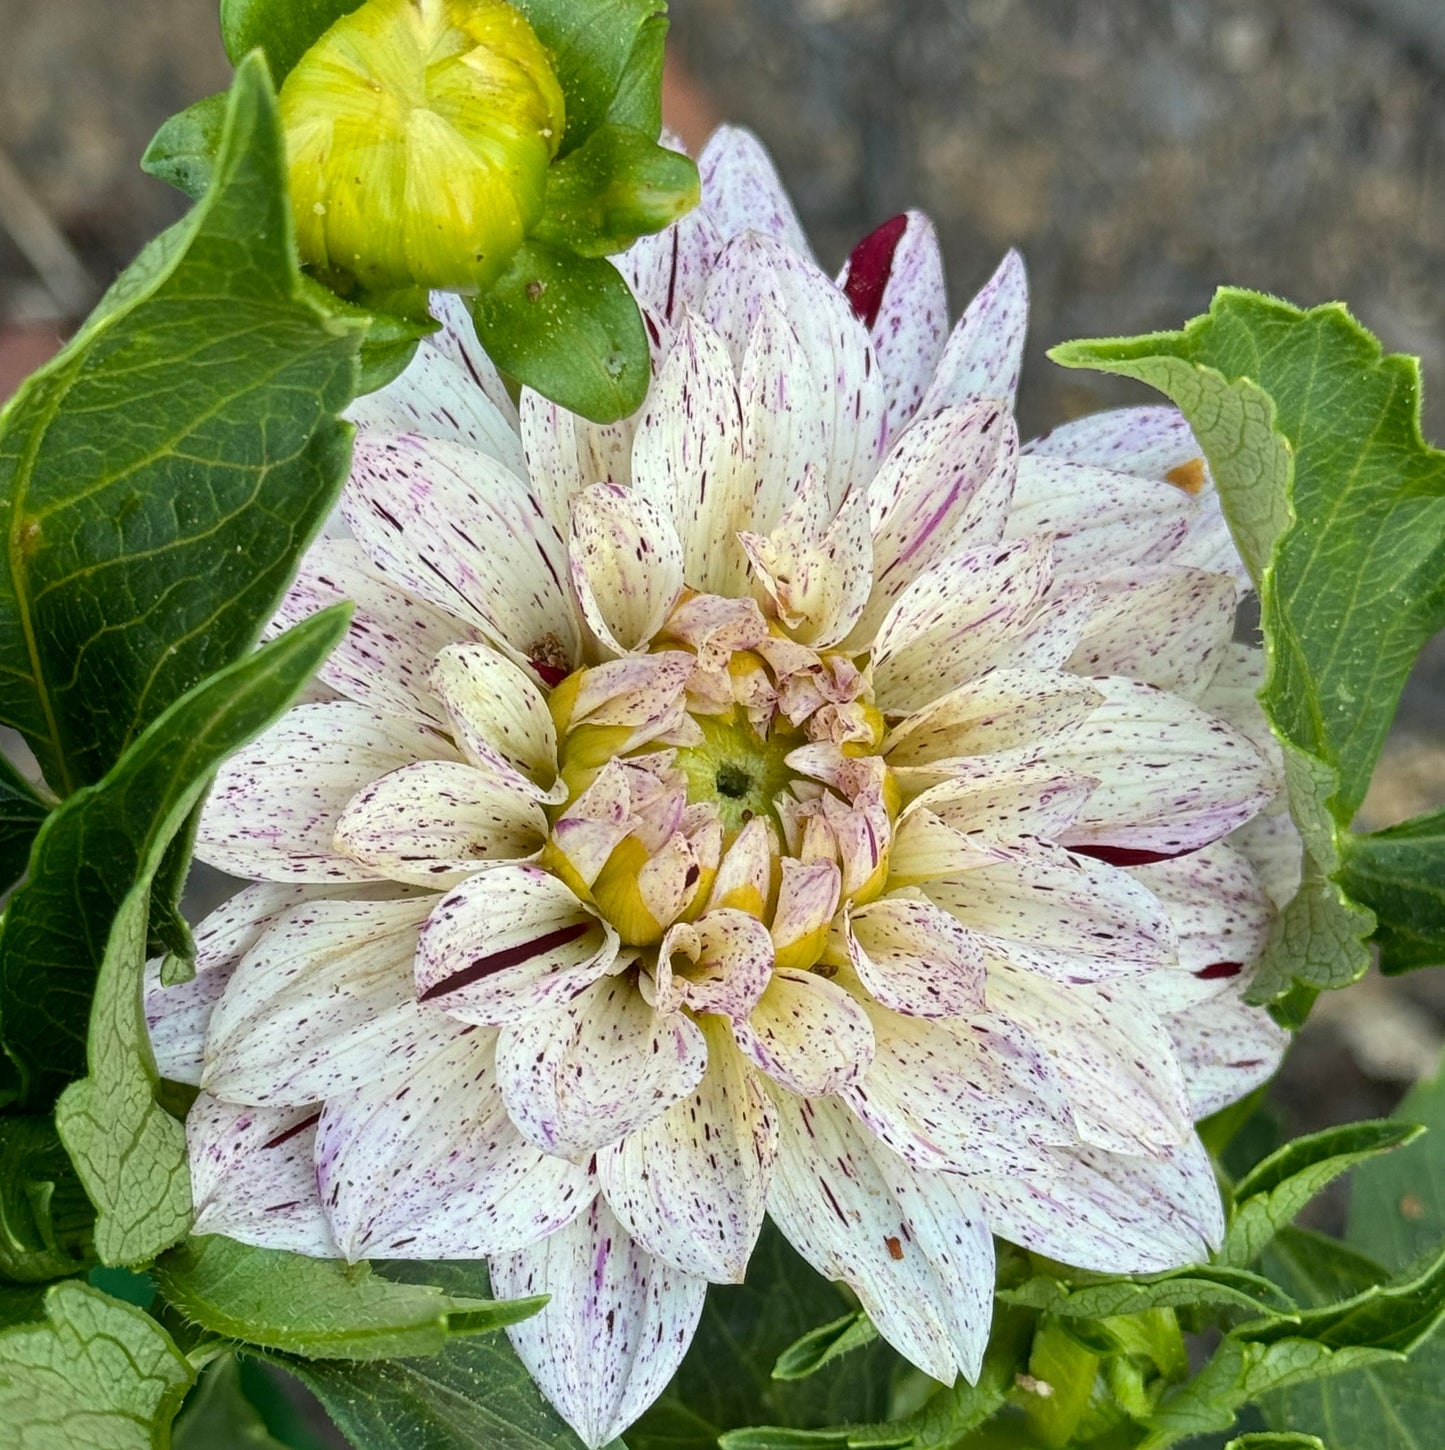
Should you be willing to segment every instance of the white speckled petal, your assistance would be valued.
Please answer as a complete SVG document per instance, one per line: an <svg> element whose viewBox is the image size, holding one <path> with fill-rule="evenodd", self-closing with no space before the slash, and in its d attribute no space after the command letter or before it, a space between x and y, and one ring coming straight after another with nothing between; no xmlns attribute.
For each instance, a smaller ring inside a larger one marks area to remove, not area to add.
<svg viewBox="0 0 1445 1450"><path fill-rule="evenodd" d="M403 436L381 440L358 439L354 449L352 473L343 493L342 508L348 524L377 569L404 589L462 618L521 661L577 662L580 637L568 587L565 536L539 505L532 485L486 456L445 441Z"/></svg>
<svg viewBox="0 0 1445 1450"><path fill-rule="evenodd" d="M707 1048L700 1029L682 1012L654 1013L629 977L604 977L570 1001L502 1028L498 1041L496 1071L509 1113L523 1135L543 1150L583 1163L592 1152L631 1133L690 1095L698 1086L707 1064Z"/></svg>
<svg viewBox="0 0 1445 1450"><path fill-rule="evenodd" d="M1137 999L1131 982L1098 986L1050 981L994 961L989 968L987 994L991 1010L1022 1028L1048 1054L1067 1098L1082 1141L1115 1152L1154 1156L1185 1141L1192 1131L1183 1077L1167 1032L1154 1012Z"/></svg>
<svg viewBox="0 0 1445 1450"><path fill-rule="evenodd" d="M477 638L474 630L456 617L414 599L378 578L355 540L323 538L309 550L267 633L276 633L339 601L352 600L355 607L347 632L320 668L317 678L342 695L377 710L444 727L447 720L427 681L432 662L445 646Z"/></svg>
<svg viewBox="0 0 1445 1450"><path fill-rule="evenodd" d="M683 549L685 582L701 591L733 596L745 593L746 563L735 533L751 523L752 483L742 459L742 422L733 365L719 335L699 315L687 312L638 422L632 461L633 484L641 498L672 520Z"/></svg>
<svg viewBox="0 0 1445 1450"><path fill-rule="evenodd" d="M780 862L780 881L771 932L776 952L786 966L788 959L784 954L792 948L794 955L810 955L801 948L819 933L824 933L838 906L841 890L841 873L836 861L821 859L805 863L786 855Z"/></svg>
<svg viewBox="0 0 1445 1450"><path fill-rule="evenodd" d="M371 1080L405 1071L408 1057L432 1032L439 1017L417 1006L411 977L418 928L437 898L421 896L391 902L323 901L308 903L282 918L240 961L209 1022L202 1087L231 1101L278 1105L313 1103Z"/></svg>
<svg viewBox="0 0 1445 1450"><path fill-rule="evenodd" d="M980 835L963 831L945 823L931 811L915 802L896 825L889 853L887 883L890 889L898 890L956 876L1007 857L1007 848L996 846Z"/></svg>
<svg viewBox="0 0 1445 1450"><path fill-rule="evenodd" d="M917 1017L956 1017L984 1011L984 958L979 942L962 922L921 895L892 896L878 900L849 914L847 935L850 958L861 982L879 1002L897 1012Z"/></svg>
<svg viewBox="0 0 1445 1450"><path fill-rule="evenodd" d="M540 1314L507 1329L514 1348L543 1393L591 1450L599 1450L629 1427L667 1387L690 1345L703 1309L707 1280L681 1273L648 1253L628 1235L600 1198L570 1225L521 1253L493 1256L490 1264L493 1293L501 1300L548 1294L550 1301Z"/></svg>
<svg viewBox="0 0 1445 1450"><path fill-rule="evenodd" d="M1130 975L1177 961L1177 941L1169 913L1152 893L1122 869L1039 841L1022 841L1010 849L1012 859L992 863L928 886L928 895L969 928L990 952L1023 968L1065 982L1106 980L1124 973Z"/></svg>
<svg viewBox="0 0 1445 1450"><path fill-rule="evenodd" d="M964 1180L952 1175L919 1172L873 1140L842 1105L832 1100L805 1101L778 1095L778 1109L782 1127L779 1162L769 1199L769 1214L800 1254L823 1276L848 1283L884 1339L925 1373L944 1383L977 1378L988 1337L994 1284L994 1249L987 1218Z"/></svg>
<svg viewBox="0 0 1445 1450"><path fill-rule="evenodd" d="M741 1283L764 1220L768 1188L777 1148L775 1111L750 1068L716 1020L706 1023L708 1067L695 1093L597 1155L597 1172L604 1196L622 1224L649 1251L677 1269L717 1282Z"/></svg>
<svg viewBox="0 0 1445 1450"><path fill-rule="evenodd" d="M1045 762L1005 763L983 757L917 797L908 810L925 809L956 830L970 832L989 842L1016 842L1024 835L1050 841L1070 826L1096 785L1094 779L1062 773Z"/></svg>
<svg viewBox="0 0 1445 1450"><path fill-rule="evenodd" d="M638 492L611 484L597 484L578 494L572 504L571 575L584 619L607 648L620 655L646 646L662 625L683 587L683 550L670 516Z"/></svg>
<svg viewBox="0 0 1445 1450"><path fill-rule="evenodd" d="M1182 413L1172 406L1148 405L1096 412L1066 423L1023 445L1025 454L1056 458L1157 480L1203 455Z"/></svg>
<svg viewBox="0 0 1445 1450"><path fill-rule="evenodd" d="M455 749L439 732L420 722L383 714L349 700L297 706L222 766L202 812L196 855L208 864L235 875L266 880L320 883L375 880L382 874L339 853L333 843L336 825L348 801L363 787L388 772L421 759L457 759Z"/></svg>
<svg viewBox="0 0 1445 1450"><path fill-rule="evenodd" d="M1022 259L1016 251L1010 250L992 277L969 304L946 343L931 384L918 410L923 417L940 407L961 402L978 395L1004 400L1011 410L1020 375L1029 309L1027 280Z"/></svg>
<svg viewBox="0 0 1445 1450"><path fill-rule="evenodd" d="M584 1169L542 1152L524 1139L509 1119L495 1080L493 1033L444 1020L437 1034L407 1065L405 1073L328 1099L316 1132L316 1168L321 1197L337 1244L346 1258L476 1258L490 1253L524 1248L569 1223L595 1199L596 1183Z"/></svg>
<svg viewBox="0 0 1445 1450"><path fill-rule="evenodd" d="M739 909L712 909L695 923L679 923L670 928L658 950L655 991L659 1012L671 1012L684 1005L695 1012L723 1015L735 1021L746 1018L758 1004L773 975L774 955L772 937L763 922Z"/></svg>
<svg viewBox="0 0 1445 1450"><path fill-rule="evenodd" d="M368 785L351 800L338 821L335 840L339 850L393 880L441 889L453 886L488 862L529 860L539 853L547 838L547 818L535 799L485 771L462 762L426 761L403 767Z"/></svg>
<svg viewBox="0 0 1445 1450"><path fill-rule="evenodd" d="M732 1023L737 1044L754 1065L787 1090L808 1098L832 1094L866 1073L874 1055L873 1030L865 1010L852 995L817 973L792 970L778 970L748 1019Z"/></svg>
<svg viewBox="0 0 1445 1450"><path fill-rule="evenodd" d="M430 676L431 688L444 707L452 731L463 752L476 765L536 799L555 805L565 798L565 785L557 784L557 730L542 692L521 668L483 644L449 646L438 656Z"/></svg>
<svg viewBox="0 0 1445 1450"><path fill-rule="evenodd" d="M874 685L878 706L890 715L912 713L995 666L1014 663L1014 645L1037 613L1053 576L1052 545L1046 537L969 549L947 557L916 578L892 605L873 643Z"/></svg>
<svg viewBox="0 0 1445 1450"><path fill-rule="evenodd" d="M978 762L966 758L1028 748L1051 762L1060 742L1069 741L1098 709L1104 697L1092 682L1061 674L999 669L978 680L965 683L906 719L885 738L884 753L894 770L931 769L940 780L949 774L951 762L971 770ZM1070 763L1060 767L1063 772L1088 775Z"/></svg>
<svg viewBox="0 0 1445 1450"><path fill-rule="evenodd" d="M1265 660L1263 651L1256 646L1231 641L1225 648L1210 681L1196 702L1206 712L1226 721L1252 742L1260 753L1275 762L1278 771L1283 775L1283 759L1281 749L1269 726L1258 697L1265 679Z"/></svg>
<svg viewBox="0 0 1445 1450"><path fill-rule="evenodd" d="M201 1079L205 1040L211 1014L242 957L290 910L312 900L353 895L362 888L261 883L246 887L208 915L195 929L195 974L190 981L163 988L160 981L160 957L145 964L144 1007L152 1046L161 1077L198 1086Z"/></svg>
<svg viewBox="0 0 1445 1450"><path fill-rule="evenodd" d="M487 868L460 884L437 904L421 932L415 962L417 1000L434 1003L461 1021L492 1026L517 1021L535 1011L568 1001L605 974L617 955L618 939L612 927L590 912L561 881L535 866L509 865Z"/></svg>
<svg viewBox="0 0 1445 1450"><path fill-rule="evenodd" d="M665 230L640 238L614 261L645 311L664 328L669 328L679 319L682 309L697 306L709 272L725 240L705 207L695 208Z"/></svg>
<svg viewBox="0 0 1445 1450"><path fill-rule="evenodd" d="M504 414L463 366L427 339L420 344L406 370L381 390L353 402L346 411L362 437L391 436L408 433L452 442L491 457L514 473L522 473L525 467L513 409Z"/></svg>
<svg viewBox="0 0 1445 1450"><path fill-rule="evenodd" d="M888 395L888 433L891 438L915 415L940 358L948 332L948 312L943 262L935 228L927 216L914 210L879 228L854 249L838 280L868 327Z"/></svg>
<svg viewBox="0 0 1445 1450"><path fill-rule="evenodd" d="M1019 458L1012 506L1004 532L1006 538L1023 538L1046 533L1054 536L1057 576L1060 580L1089 579L1163 561L1185 539L1196 506L1187 493L1164 482L1140 479L1132 475L1051 458L1026 455Z"/></svg>
<svg viewBox="0 0 1445 1450"><path fill-rule="evenodd" d="M716 129L698 159L702 188L701 211L706 214L724 242L746 231L757 231L782 243L802 257L811 259L812 253L800 221L767 150L751 131L731 125Z"/></svg>
<svg viewBox="0 0 1445 1450"><path fill-rule="evenodd" d="M1192 1005L1163 1019L1183 1072L1192 1115L1198 1120L1243 1098L1274 1075L1290 1042L1290 1034L1276 1024L1264 1008L1247 1005L1232 991Z"/></svg>
<svg viewBox="0 0 1445 1450"><path fill-rule="evenodd" d="M276 1108L237 1106L202 1092L187 1115L186 1134L195 1216L193 1233L225 1235L244 1243L322 1258L336 1258L338 1251L320 1204L313 1153L320 1108L312 1105Z"/></svg>
<svg viewBox="0 0 1445 1450"><path fill-rule="evenodd" d="M1278 910L1284 910L1298 890L1302 874L1303 842L1287 809L1258 816L1229 835L1229 844L1246 858L1257 873L1268 896Z"/></svg>
<svg viewBox="0 0 1445 1450"><path fill-rule="evenodd" d="M466 300L458 294L449 292L432 292L429 297L429 310L442 325L440 330L427 339L427 345L435 348L468 376L505 419L515 423L516 410L506 385L478 339Z"/></svg>
<svg viewBox="0 0 1445 1450"><path fill-rule="evenodd" d="M1272 801L1281 783L1274 766L1232 727L1174 696L1133 681L1109 677L1089 681L1106 700L1069 739L1049 748L1048 759L1061 769L1099 779L1100 784L1064 837L1066 844L1086 847L1098 855L1112 848L1171 856L1203 846L1241 825Z"/></svg>
<svg viewBox="0 0 1445 1450"><path fill-rule="evenodd" d="M590 476L590 460L583 460L587 451L582 439L586 422L530 389L524 388L520 394L519 427L527 469L539 506L560 537L566 538L570 528L570 499L583 487L598 480Z"/></svg>
<svg viewBox="0 0 1445 1450"><path fill-rule="evenodd" d="M1236 588L1230 575L1156 565L1100 581L1088 624L1066 668L1082 675L1123 675L1194 700L1198 699L1213 676L1232 635L1236 610Z"/></svg>
<svg viewBox="0 0 1445 1450"><path fill-rule="evenodd" d="M1141 979L1140 989L1157 1011L1173 1011L1229 990L1252 972L1266 945L1276 913L1255 870L1240 853L1224 842L1217 842L1178 858L1133 868L1128 873L1158 897L1172 920L1179 946L1178 968L1158 970Z"/></svg>
<svg viewBox="0 0 1445 1450"><path fill-rule="evenodd" d="M997 1235L1051 1259L1093 1272L1123 1274L1156 1272L1203 1261L1224 1236L1223 1208L1210 1159L1197 1138L1193 1138L1159 1158L1128 1157L1090 1148L1050 1154L1048 1173L1027 1178L996 1176L969 1178Z"/></svg>
<svg viewBox="0 0 1445 1450"><path fill-rule="evenodd" d="M927 568L963 548L997 543L1003 531L1017 465L1017 431L1011 415L997 401L981 400L920 418L892 447L869 487L870 520L873 533L873 591L850 642L859 649L868 647L898 596Z"/></svg>

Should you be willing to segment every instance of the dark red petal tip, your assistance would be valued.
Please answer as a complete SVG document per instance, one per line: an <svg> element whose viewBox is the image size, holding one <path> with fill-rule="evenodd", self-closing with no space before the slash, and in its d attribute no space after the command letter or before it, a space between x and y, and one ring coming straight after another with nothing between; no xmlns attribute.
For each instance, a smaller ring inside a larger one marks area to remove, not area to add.
<svg viewBox="0 0 1445 1450"><path fill-rule="evenodd" d="M907 214L900 214L881 225L856 245L848 260L844 292L856 315L870 331L877 320L897 249L907 226Z"/></svg>

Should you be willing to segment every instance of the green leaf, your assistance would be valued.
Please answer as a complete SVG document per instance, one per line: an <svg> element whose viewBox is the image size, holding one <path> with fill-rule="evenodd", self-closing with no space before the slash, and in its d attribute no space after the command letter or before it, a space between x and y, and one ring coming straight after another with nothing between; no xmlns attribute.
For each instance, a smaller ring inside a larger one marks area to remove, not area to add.
<svg viewBox="0 0 1445 1450"><path fill-rule="evenodd" d="M152 139L141 159L141 170L171 185L195 201L200 200L210 188L221 143L227 107L227 97L223 92L198 101L166 120Z"/></svg>
<svg viewBox="0 0 1445 1450"><path fill-rule="evenodd" d="M214 185L189 216L145 251L67 348L26 383L0 416L0 524L9 542L0 577L0 721L20 729L35 750L48 781L62 795L99 779L150 722L195 684L248 651L273 612L302 549L324 521L347 468L351 430L336 417L352 396L362 326L318 309L303 293L292 244L275 103L263 63L243 63L230 97Z"/></svg>
<svg viewBox="0 0 1445 1450"><path fill-rule="evenodd" d="M106 930L112 891L135 882L114 913L94 986L86 1046L87 1077L66 1087L56 1106L56 1126L97 1211L94 1235L97 1254L108 1264L141 1264L178 1239L190 1228L192 1209L183 1125L156 1101L159 1082L141 1001L151 880L173 837L221 762L286 709L345 631L350 606L332 606L190 691L147 730L100 785L80 791L57 810L36 850L36 868L0 933L0 968L4 987L27 994L25 1008L62 1021L66 1002L89 994L93 964L59 955L78 930L97 941ZM16 1059L40 1075L68 1067L68 1053L42 1062L30 1041ZM89 861L109 862L116 875L87 872Z"/></svg>
<svg viewBox="0 0 1445 1450"><path fill-rule="evenodd" d="M773 1379L774 1365L803 1336L857 1308L844 1289L821 1278L797 1256L770 1222L754 1250L743 1286L711 1286L696 1338L670 1388L626 1436L631 1450L714 1450L720 1434L760 1426L814 1430L842 1425L862 1426L891 1416L895 1379L908 1371L897 1354L880 1340L802 1379Z"/></svg>
<svg viewBox="0 0 1445 1450"><path fill-rule="evenodd" d="M5 1116L0 1117L0 1277L28 1283L45 1281L81 1272L93 1261L92 1242L93 1209L50 1118Z"/></svg>
<svg viewBox="0 0 1445 1450"><path fill-rule="evenodd" d="M865 1312L858 1310L802 1336L780 1354L772 1371L772 1379L785 1381L808 1378L838 1358L878 1340L877 1330Z"/></svg>
<svg viewBox="0 0 1445 1450"><path fill-rule="evenodd" d="M239 1366L233 1355L223 1355L210 1363L175 1422L173 1444L175 1450L285 1450L281 1443L272 1437L261 1414L244 1393Z"/></svg>
<svg viewBox="0 0 1445 1450"><path fill-rule="evenodd" d="M166 1300L188 1318L215 1334L271 1350L321 1360L370 1361L438 1353L452 1334L491 1331L533 1315L543 1306L541 1299L499 1303L470 1296L454 1297L433 1286L398 1282L374 1273L368 1264L314 1259L281 1250L256 1248L218 1235L202 1235L171 1252L156 1265L157 1282Z"/></svg>
<svg viewBox="0 0 1445 1450"><path fill-rule="evenodd" d="M640 31L607 116L607 121L644 132L650 138L658 138L662 124L661 100L666 39L670 23L665 15L657 14L647 21Z"/></svg>
<svg viewBox="0 0 1445 1450"><path fill-rule="evenodd" d="M510 0L526 18L549 53L566 103L566 128L561 149L563 155L582 143L605 121L626 80L628 89L627 114L637 116L641 107L631 91L651 77L660 91L660 68L652 72L658 42L654 21L667 13L666 0Z"/></svg>
<svg viewBox="0 0 1445 1450"><path fill-rule="evenodd" d="M221 0L221 32L227 55L238 69L249 52L258 48L264 50L275 82L278 86L300 58L338 18L359 8L363 0Z"/></svg>
<svg viewBox="0 0 1445 1450"><path fill-rule="evenodd" d="M33 841L50 808L6 757L0 756L0 896L8 890L25 874Z"/></svg>
<svg viewBox="0 0 1445 1450"><path fill-rule="evenodd" d="M1379 920L1376 935L1382 970L1388 974L1445 964L1445 809L1366 835L1350 835L1345 838L1342 882L1352 897L1370 908Z"/></svg>
<svg viewBox="0 0 1445 1450"><path fill-rule="evenodd" d="M44 1300L46 1323L9 1329L0 1334L0 1423L6 1427L8 1444L18 1450L166 1450L171 1421L193 1379L191 1368L161 1327L146 1314L73 1280L52 1286Z"/></svg>
<svg viewBox="0 0 1445 1450"><path fill-rule="evenodd" d="M1224 1450L1330 1450L1317 1436L1286 1432L1253 1432L1230 1440Z"/></svg>
<svg viewBox="0 0 1445 1450"><path fill-rule="evenodd" d="M1320 988L1344 985L1369 964L1362 940L1374 926L1370 912L1351 902L1338 886L1342 835L1363 797L1406 677L1420 648L1445 622L1445 455L1426 446L1419 429L1420 379L1412 359L1382 356L1379 342L1336 304L1306 312L1256 294L1224 289L1208 313L1175 334L1069 344L1051 354L1066 366L1086 366L1141 379L1169 395L1187 415L1211 464L1232 530L1258 586L1269 671L1261 702L1284 747L1292 810L1305 838L1307 861L1301 893L1279 919L1254 990L1259 1000L1284 994L1293 981Z"/></svg>
<svg viewBox="0 0 1445 1450"><path fill-rule="evenodd" d="M1298 1214L1305 1204L1339 1175L1362 1162L1412 1141L1422 1130L1416 1126L1388 1120L1348 1124L1296 1139L1266 1158L1237 1183L1235 1190L1235 1207L1217 1263L1242 1269L1254 1261L1273 1237Z"/></svg>
<svg viewBox="0 0 1445 1450"><path fill-rule="evenodd" d="M1268 1277L1303 1304L1317 1307L1353 1296L1389 1279L1389 1270L1346 1243L1315 1231L1292 1225L1280 1230L1262 1255L1261 1267Z"/></svg>
<svg viewBox="0 0 1445 1450"><path fill-rule="evenodd" d="M643 132L610 123L599 127L585 144L554 165L549 172L543 217L532 234L533 241L591 258L625 250L640 236L661 231L698 203L700 183L696 165L689 157L659 144Z"/></svg>
<svg viewBox="0 0 1445 1450"><path fill-rule="evenodd" d="M501 369L565 407L597 422L612 422L634 411L643 401L651 376L650 353L642 317L624 280L611 263L601 258L585 259L538 244L523 245L492 289L472 304L479 341Z"/></svg>
<svg viewBox="0 0 1445 1450"><path fill-rule="evenodd" d="M1291 1299L1266 1278L1239 1268L1206 1265L1131 1279L1116 1279L1073 1286L1052 1277L1037 1277L1016 1288L1000 1291L997 1297L1002 1302L1069 1317L1095 1319L1134 1314L1161 1308L1174 1309L1245 1310L1257 1315L1261 1310L1289 1314L1297 1308Z"/></svg>

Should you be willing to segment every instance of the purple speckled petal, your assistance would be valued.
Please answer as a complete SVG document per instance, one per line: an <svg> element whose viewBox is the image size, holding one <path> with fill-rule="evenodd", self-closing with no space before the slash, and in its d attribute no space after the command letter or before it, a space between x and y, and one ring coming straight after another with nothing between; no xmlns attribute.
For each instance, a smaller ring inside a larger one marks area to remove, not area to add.
<svg viewBox="0 0 1445 1450"><path fill-rule="evenodd" d="M645 648L659 630L683 588L684 552L669 511L664 511L639 492L612 484L599 484L585 490L572 500L571 576L585 621L605 646L618 655Z"/></svg>
<svg viewBox="0 0 1445 1450"><path fill-rule="evenodd" d="M320 1108L311 1104L277 1108L245 1107L224 1102L203 1091L192 1106L185 1125L195 1214L194 1233L220 1233L245 1243L323 1258L336 1258L338 1251L320 1204L313 1153Z"/></svg>
<svg viewBox="0 0 1445 1450"><path fill-rule="evenodd" d="M402 588L469 622L520 662L537 661L566 670L578 660L579 634L568 585L565 535L547 514L533 486L489 457L448 441L405 435L386 439L358 439L341 507L346 520L376 569Z"/></svg>
<svg viewBox="0 0 1445 1450"><path fill-rule="evenodd" d="M209 1022L202 1087L231 1101L284 1106L315 1102L375 1078L406 1071L408 1054L431 1033L437 1014L422 1012L415 1000L411 971L419 927L436 900L433 895L393 901L317 901L292 909L242 958Z"/></svg>
<svg viewBox="0 0 1445 1450"><path fill-rule="evenodd" d="M1134 678L1192 700L1198 699L1213 675L1232 637L1237 601L1234 581L1229 575L1173 566L1152 566L1099 580L1089 621L1066 667L1082 675L1118 675Z"/></svg>
<svg viewBox="0 0 1445 1450"><path fill-rule="evenodd" d="M1146 479L1161 480L1170 472L1202 458L1202 451L1181 411L1168 405L1149 405L1098 412L1070 421L1023 445L1024 454L1054 458L1130 474Z"/></svg>
<svg viewBox="0 0 1445 1450"><path fill-rule="evenodd" d="M317 1132L316 1167L321 1197L336 1240L346 1258L469 1258L524 1248L574 1220L595 1199L596 1182L583 1168L543 1153L523 1138L509 1118L496 1082L493 1033L445 1020L425 1052L417 1054L401 1077L367 1085L327 1101Z"/></svg>
<svg viewBox="0 0 1445 1450"><path fill-rule="evenodd" d="M429 309L443 327L427 339L426 345L435 348L465 373L505 419L515 424L516 410L505 383L477 338L466 300L456 293L432 292L429 298Z"/></svg>
<svg viewBox="0 0 1445 1450"><path fill-rule="evenodd" d="M1097 783L1090 778L1061 773L1046 764L1002 762L984 756L916 798L905 811L893 846L896 857L900 837L913 811L928 811L947 826L990 843L1016 843L1024 836L1052 840L1071 824Z"/></svg>
<svg viewBox="0 0 1445 1450"><path fill-rule="evenodd" d="M939 408L980 396L1002 400L1012 410L1021 370L1029 307L1027 280L1022 259L1016 251L1010 250L991 279L969 304L946 343L932 381L917 412L923 418Z"/></svg>
<svg viewBox="0 0 1445 1450"><path fill-rule="evenodd" d="M1090 1148L1050 1154L1048 1173L1030 1177L970 1176L968 1180L982 1203L994 1232L1004 1239L1068 1265L1106 1274L1152 1273L1203 1261L1224 1235L1223 1209L1211 1161L1197 1138L1193 1138L1159 1158L1128 1157Z"/></svg>
<svg viewBox="0 0 1445 1450"><path fill-rule="evenodd" d="M718 127L698 158L702 187L701 209L724 242L746 231L757 231L781 243L802 257L811 259L812 253L798 216L765 147L751 131L735 126Z"/></svg>
<svg viewBox="0 0 1445 1450"><path fill-rule="evenodd" d="M503 1098L514 1122L525 1137L545 1151L583 1163L596 1150L644 1126L695 1091L707 1066L707 1050L701 1030L681 1012L659 1014L647 1005L630 975L600 979L572 1000L503 1028L498 1039L497 1072Z"/></svg>
<svg viewBox="0 0 1445 1450"><path fill-rule="evenodd" d="M848 915L847 939L850 958L860 980L874 998L896 1012L919 1017L956 1017L984 1011L984 956L978 940L961 921L919 894L884 897Z"/></svg>
<svg viewBox="0 0 1445 1450"><path fill-rule="evenodd" d="M1164 1019L1185 1077L1191 1111L1198 1120L1242 1098L1275 1075L1290 1040L1290 1034L1276 1024L1265 1009L1245 1004L1235 992L1228 992L1189 1007Z"/></svg>
<svg viewBox="0 0 1445 1450"><path fill-rule="evenodd" d="M333 844L336 825L348 801L365 786L390 771L422 759L457 759L455 750L443 735L423 723L377 712L354 701L339 701L298 706L222 766L202 812L196 854L202 861L235 875L266 880L321 883L377 880L384 874L339 853Z"/></svg>
<svg viewBox="0 0 1445 1450"><path fill-rule="evenodd" d="M994 1284L994 1250L985 1214L963 1180L954 1175L918 1172L873 1139L836 1100L805 1101L779 1094L782 1150L769 1201L769 1214L800 1254L823 1276L848 1283L884 1339L916 1366L940 1382L951 1383L960 1375L976 1380L988 1337Z"/></svg>
<svg viewBox="0 0 1445 1450"><path fill-rule="evenodd" d="M694 923L678 923L669 929L658 950L655 992L659 1012L673 1012L683 1005L697 1013L719 1014L735 1021L747 1017L756 1006L772 978L774 962L773 942L767 927L755 917L734 908L712 909Z"/></svg>
<svg viewBox="0 0 1445 1450"><path fill-rule="evenodd" d="M775 971L771 983L748 1018L732 1023L737 1045L755 1066L790 1092L808 1097L827 1096L856 1081L867 1071L874 1052L873 1033L867 1014L853 996L817 973L792 970Z"/></svg>
<svg viewBox="0 0 1445 1450"><path fill-rule="evenodd" d="M968 549L947 557L913 580L891 607L877 635L873 650L874 684L878 706L890 715L911 713L935 701L950 690L996 666L1015 663L1015 646L1035 618L1053 576L1052 544L1046 537Z"/></svg>
<svg viewBox="0 0 1445 1450"><path fill-rule="evenodd" d="M614 259L642 307L663 326L671 329L685 308L697 306L709 272L722 248L724 238L705 207L699 206L661 232L642 237L624 253Z"/></svg>
<svg viewBox="0 0 1445 1450"><path fill-rule="evenodd" d="M572 1223L529 1249L491 1258L492 1290L500 1300L548 1294L550 1301L540 1314L507 1330L516 1351L546 1397L591 1450L598 1450L628 1428L664 1391L691 1343L703 1309L707 1280L679 1272L650 1254L631 1238L600 1199Z"/></svg>
<svg viewBox="0 0 1445 1450"><path fill-rule="evenodd" d="M597 1155L597 1171L605 1198L623 1226L647 1250L678 1270L717 1282L741 1283L764 1219L768 1188L776 1152L777 1132L774 1111L751 1070L716 1019L706 1020L708 1067L694 1094Z"/></svg>
<svg viewBox="0 0 1445 1450"><path fill-rule="evenodd" d="M418 1001L435 1004L461 1021L491 1026L518 1021L531 1013L570 1000L605 974L617 955L618 936L611 926L594 915L561 881L535 866L507 865L488 868L465 881L438 902L421 931L415 959L415 982Z"/></svg>

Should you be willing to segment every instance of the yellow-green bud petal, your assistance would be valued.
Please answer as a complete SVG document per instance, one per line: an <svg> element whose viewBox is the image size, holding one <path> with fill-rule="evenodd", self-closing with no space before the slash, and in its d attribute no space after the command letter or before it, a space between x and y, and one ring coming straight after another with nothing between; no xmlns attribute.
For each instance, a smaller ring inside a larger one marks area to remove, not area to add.
<svg viewBox="0 0 1445 1450"><path fill-rule="evenodd" d="M463 291L485 290L496 279L541 216L549 165L562 139L565 121L563 96L544 49L522 15L502 0L371 0L336 22L298 62L279 92L293 208L302 259L335 282L349 278L372 290L412 286Z"/></svg>

